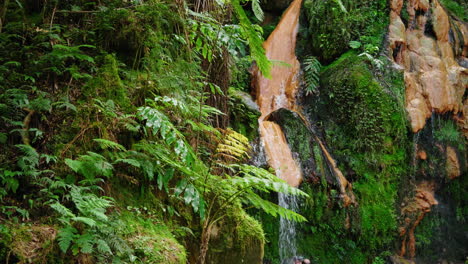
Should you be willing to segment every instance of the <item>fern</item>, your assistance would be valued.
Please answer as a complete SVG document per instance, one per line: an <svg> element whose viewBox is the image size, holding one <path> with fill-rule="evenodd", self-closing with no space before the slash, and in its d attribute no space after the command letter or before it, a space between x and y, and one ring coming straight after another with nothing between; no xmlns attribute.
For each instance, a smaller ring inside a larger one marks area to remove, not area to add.
<svg viewBox="0 0 468 264"><path fill-rule="evenodd" d="M66 159L64 163L75 172L80 174L87 179L93 179L99 176L109 177L112 175L113 167L106 159L106 158L99 154L92 152L87 152L87 155L82 155L76 160Z"/></svg>
<svg viewBox="0 0 468 264"><path fill-rule="evenodd" d="M228 129L223 133L225 134L222 141L218 145L216 151L216 155L220 156L222 161L223 160L227 162L231 162L234 161L239 162L250 158L249 153L251 149L248 139L245 136L230 129Z"/></svg>
<svg viewBox="0 0 468 264"><path fill-rule="evenodd" d="M262 9L261 8L260 4L260 0L252 0L252 9L256 18L260 21L263 21L264 17L264 14Z"/></svg>
<svg viewBox="0 0 468 264"><path fill-rule="evenodd" d="M26 176L31 176L35 178L36 177L41 173L37 168L39 164L40 156L38 152L32 147L29 145L18 144L20 145L15 145L23 154L18 160L17 164L22 171L22 174Z"/></svg>
<svg viewBox="0 0 468 264"><path fill-rule="evenodd" d="M306 87L306 95L310 94L315 93L319 85L319 75L322 67L320 63L316 57L310 56L305 58L304 63L304 78L307 86Z"/></svg>
<svg viewBox="0 0 468 264"><path fill-rule="evenodd" d="M243 29L245 39L247 39L249 46L252 58L256 61L257 66L260 71L265 77L270 78L271 76L270 72L271 68L271 63L265 55L265 51L262 45L263 43L261 36L256 30L248 18L239 1L241 0L231 0L234 12L239 20L240 27Z"/></svg>
<svg viewBox="0 0 468 264"><path fill-rule="evenodd" d="M87 254L91 254L93 251L93 247L95 243L95 236L89 233L85 233L77 238L74 242L76 245L74 248L73 252L75 256L78 252L81 252Z"/></svg>
<svg viewBox="0 0 468 264"><path fill-rule="evenodd" d="M101 148L106 149L110 149L120 151L126 151L125 147L115 142L109 140L103 139L93 139L93 141L97 142L100 146Z"/></svg>
<svg viewBox="0 0 468 264"><path fill-rule="evenodd" d="M112 251L107 242L101 239L100 239L98 240L97 241L97 248L100 253L108 254L112 254Z"/></svg>
<svg viewBox="0 0 468 264"><path fill-rule="evenodd" d="M66 253L70 247L71 243L75 240L78 230L71 226L67 226L67 227L60 229L59 233L58 234L58 241L59 247L63 253Z"/></svg>
<svg viewBox="0 0 468 264"><path fill-rule="evenodd" d="M96 225L96 221L90 218L84 217L74 217L72 218L71 219L71 220L77 222L81 222L91 227L95 226Z"/></svg>

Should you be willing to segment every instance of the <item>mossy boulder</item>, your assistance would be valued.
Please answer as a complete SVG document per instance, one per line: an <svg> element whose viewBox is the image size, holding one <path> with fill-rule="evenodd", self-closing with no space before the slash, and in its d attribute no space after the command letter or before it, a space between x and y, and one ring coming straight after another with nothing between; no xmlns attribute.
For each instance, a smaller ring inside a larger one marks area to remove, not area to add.
<svg viewBox="0 0 468 264"><path fill-rule="evenodd" d="M318 262L339 263L343 262L358 263L371 262L386 249L390 248L397 234L397 208L399 188L409 172L411 139L408 135L409 130L403 105L405 88L402 73L387 66L380 70L375 69L370 62L353 52L348 52L324 69L321 74L318 95L305 98L303 103L307 113L336 160L340 169L351 183L359 205L357 207L341 208L336 198L338 192L326 181L311 183L303 187L312 196L304 204L301 213L313 220L301 227L304 255L310 256ZM334 247L324 249L322 245L331 241ZM315 155L316 164L320 164L320 155Z"/></svg>
<svg viewBox="0 0 468 264"><path fill-rule="evenodd" d="M261 264L263 259L265 238L261 224L256 220L247 214L244 210L236 206L229 209L228 215L213 229L210 242L209 250L207 256L207 263L218 264L216 263L233 264L244 263Z"/></svg>

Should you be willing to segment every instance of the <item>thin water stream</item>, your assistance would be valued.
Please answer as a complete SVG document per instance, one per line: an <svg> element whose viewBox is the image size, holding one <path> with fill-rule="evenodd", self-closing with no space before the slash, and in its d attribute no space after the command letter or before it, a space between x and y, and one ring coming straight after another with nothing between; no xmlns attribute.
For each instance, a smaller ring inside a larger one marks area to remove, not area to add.
<svg viewBox="0 0 468 264"><path fill-rule="evenodd" d="M282 264L288 264L292 263L293 257L298 255L297 249L296 230L296 222L285 218L280 218L279 243L278 241L279 253L280 259ZM279 205L287 209L297 212L299 208L298 201L299 197L280 193L278 196L278 201Z"/></svg>

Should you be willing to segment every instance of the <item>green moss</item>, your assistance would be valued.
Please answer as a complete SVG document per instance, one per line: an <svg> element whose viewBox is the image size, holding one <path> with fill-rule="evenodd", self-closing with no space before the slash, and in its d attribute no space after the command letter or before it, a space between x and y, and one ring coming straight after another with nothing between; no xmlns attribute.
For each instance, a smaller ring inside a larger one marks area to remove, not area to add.
<svg viewBox="0 0 468 264"><path fill-rule="evenodd" d="M119 72L118 62L114 55L108 54L102 58L102 66L99 68L97 76L96 76L88 82L84 89L84 95L88 98L101 98L102 101L112 100L118 105L126 109L131 109L130 104L128 97L128 90L123 84L120 78Z"/></svg>
<svg viewBox="0 0 468 264"><path fill-rule="evenodd" d="M118 226L123 230L119 230L124 238L134 250L136 257L138 257L138 263L186 263L187 257L184 247L176 240L166 224L161 219L140 215L134 212L124 211L119 214L114 216L122 222L122 224Z"/></svg>
<svg viewBox="0 0 468 264"><path fill-rule="evenodd" d="M281 109L271 114L270 119L280 125L285 135L292 152L298 154L298 160L300 161L302 169L307 174L312 166L310 163L313 157L312 149L311 147L312 135L311 133L301 119L294 113L285 109Z"/></svg>
<svg viewBox="0 0 468 264"><path fill-rule="evenodd" d="M224 263L228 264L245 263L261 263L263 257L264 251L265 235L261 224L255 219L249 215L239 205L235 205L227 209L227 216L213 229L207 259L208 259L207 263Z"/></svg>
<svg viewBox="0 0 468 264"><path fill-rule="evenodd" d="M8 223L0 224L0 246L0 261L4 260L8 260L12 263L24 263L28 262L33 263L45 263L48 259L47 263L56 263L51 260L55 257L53 255L57 253L53 243L56 237L57 231L53 226L34 224L19 224L10 222Z"/></svg>
<svg viewBox="0 0 468 264"><path fill-rule="evenodd" d="M300 212L308 217L309 223L303 227L304 236L300 243L305 243L303 255L312 255L318 262L337 263L366 263L390 247L397 234L397 198L400 182L408 173L410 139L407 135L408 128L403 105L404 84L402 74L394 71L389 67L385 68L382 79L375 78L370 65L353 52L349 52L325 68L321 75L320 96L316 101L307 102L313 115L322 126L328 146L341 169L352 183L358 204L357 208L340 208L336 191L323 184L303 187L311 196ZM320 155L315 155L316 163L321 164ZM324 243L331 245L326 249L321 249ZM349 223L349 227L345 228L345 223Z"/></svg>
<svg viewBox="0 0 468 264"><path fill-rule="evenodd" d="M460 0L441 0L442 5L453 15L464 21L468 21L468 4L466 1Z"/></svg>

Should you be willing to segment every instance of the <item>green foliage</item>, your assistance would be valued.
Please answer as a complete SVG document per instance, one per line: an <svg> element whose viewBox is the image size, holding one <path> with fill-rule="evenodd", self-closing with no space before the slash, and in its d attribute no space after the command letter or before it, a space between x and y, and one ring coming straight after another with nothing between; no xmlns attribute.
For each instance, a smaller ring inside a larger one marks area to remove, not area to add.
<svg viewBox="0 0 468 264"><path fill-rule="evenodd" d="M252 9L256 18L260 21L263 21L264 17L264 14L262 9L261 8L260 4L260 0L252 0Z"/></svg>
<svg viewBox="0 0 468 264"><path fill-rule="evenodd" d="M466 22L467 20L468 22L468 5L465 1L455 0L441 0L442 5L447 9L448 9L451 14Z"/></svg>
<svg viewBox="0 0 468 264"><path fill-rule="evenodd" d="M75 214L70 208L66 207L58 201L56 201L50 205L60 216L59 220L63 226L58 235L58 244L62 252L67 253L70 249L73 255L80 253L97 255L95 256L102 261L106 259L126 259L131 260L135 258L130 248L122 238L115 234L115 228L109 220L109 218L106 214L107 209L113 205L112 199L105 197L99 197L90 191L90 187L82 187L68 184L69 198L77 212Z"/></svg>
<svg viewBox="0 0 468 264"><path fill-rule="evenodd" d="M358 50L361 48L363 48L361 53L358 55L365 58L377 69L381 70L384 65L384 63L379 59L375 57L377 56L379 51L379 47L372 44L368 44L362 45L361 42L357 41L351 41L350 40L349 45L352 49Z"/></svg>
<svg viewBox="0 0 468 264"><path fill-rule="evenodd" d="M260 71L264 76L269 77L270 73L271 63L266 56L262 45L262 41L261 34L257 33L258 27L256 29L250 22L245 12L240 4L240 0L231 0L231 3L234 9L236 15L240 22L240 26L243 30L243 34L249 45L252 59L255 61Z"/></svg>
<svg viewBox="0 0 468 264"><path fill-rule="evenodd" d="M436 130L434 135L437 140L449 145L455 146L461 150L465 150L466 146L466 141L463 135L459 130L452 120L444 120L439 129Z"/></svg>
<svg viewBox="0 0 468 264"><path fill-rule="evenodd" d="M306 57L304 60L304 78L307 85L305 89L306 91L306 95L312 94L312 93L316 92L317 88L319 85L319 76L321 68L322 67L320 63L316 57L310 56L312 57Z"/></svg>
<svg viewBox="0 0 468 264"><path fill-rule="evenodd" d="M262 192L268 192L272 191L286 194L297 195L307 197L308 195L296 188L290 186L284 181L280 179L275 175L261 168L248 165L233 165L232 167L239 170L242 177L234 177L225 179L227 185L232 185L238 193L235 193L233 197L239 196L243 202L251 205L262 210L271 215L276 216L280 216L284 218L300 222L306 221L306 218L294 212L281 207L260 197L254 190Z"/></svg>
<svg viewBox="0 0 468 264"><path fill-rule="evenodd" d="M348 50L348 43L359 38L362 43L369 44L376 47L380 46L388 22L382 23L382 21L388 21L388 6L387 1L381 0L376 1L372 0L359 1L345 0L338 1L334 0L318 1L309 0L304 2L304 7L309 24L308 27L307 36L311 41L311 50L313 54L319 54L321 61L330 62L335 59Z"/></svg>
<svg viewBox="0 0 468 264"><path fill-rule="evenodd" d="M403 106L404 83L401 74L395 72L389 67L382 67L384 77L378 78L372 72L368 63L354 53L349 52L323 70L320 79L319 99L311 110L317 117L325 134L327 144L342 171L348 174L347 179L351 180L358 204L357 208L339 208L334 199L336 193L328 188L326 182L322 179L323 184L305 189L308 194L319 193L306 200L302 212L313 224L302 225L304 232L304 255L313 254L318 262L340 263L344 262L357 263L365 263L373 261L377 257L383 257L380 253L390 247L396 235L397 223L397 213L396 208L400 181L407 175L409 161L408 146L412 146L407 136L408 129ZM326 173L326 169L321 168L321 155L314 155L320 173ZM320 246L328 242L334 247L325 249ZM348 230L344 227L349 224Z"/></svg>
<svg viewBox="0 0 468 264"><path fill-rule="evenodd" d="M100 176L109 177L112 175L113 166L107 161L105 157L99 154L93 152L89 152L85 155L81 155L78 159L74 160L68 159L65 160L65 164L69 167L75 172L80 174L90 181Z"/></svg>

